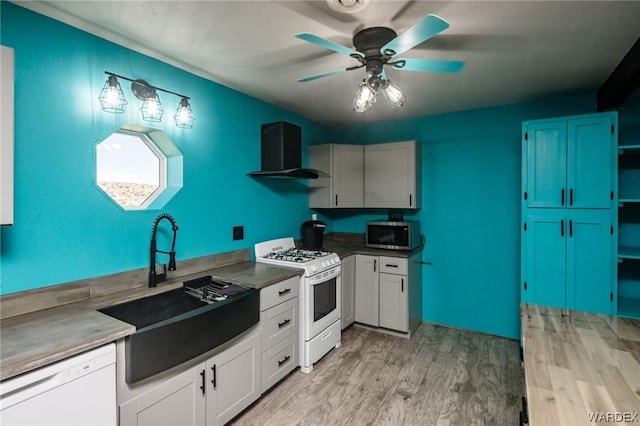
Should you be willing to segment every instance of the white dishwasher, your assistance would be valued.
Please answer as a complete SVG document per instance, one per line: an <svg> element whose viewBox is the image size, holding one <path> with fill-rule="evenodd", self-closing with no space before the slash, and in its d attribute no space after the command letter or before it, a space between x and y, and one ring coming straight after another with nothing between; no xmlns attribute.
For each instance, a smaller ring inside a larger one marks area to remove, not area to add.
<svg viewBox="0 0 640 426"><path fill-rule="evenodd" d="M105 425L113 426L117 424L115 353L115 344L111 343L13 378L0 382L0 426L99 426Z"/></svg>

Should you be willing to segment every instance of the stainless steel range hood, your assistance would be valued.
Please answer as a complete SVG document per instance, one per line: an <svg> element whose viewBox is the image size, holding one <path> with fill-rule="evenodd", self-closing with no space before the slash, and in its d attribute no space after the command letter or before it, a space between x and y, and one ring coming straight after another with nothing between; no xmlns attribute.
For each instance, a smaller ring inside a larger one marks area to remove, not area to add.
<svg viewBox="0 0 640 426"><path fill-rule="evenodd" d="M326 173L318 170L305 168L301 168L301 127L287 122L282 121L280 122L269 123L261 125L261 170L248 173L248 175L255 177L282 178L287 179L316 179L319 177L329 177Z"/></svg>

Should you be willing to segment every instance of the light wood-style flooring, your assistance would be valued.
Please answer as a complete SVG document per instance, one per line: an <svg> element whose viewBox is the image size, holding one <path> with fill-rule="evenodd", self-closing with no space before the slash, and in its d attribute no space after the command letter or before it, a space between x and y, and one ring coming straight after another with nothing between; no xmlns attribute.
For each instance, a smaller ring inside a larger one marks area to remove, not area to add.
<svg viewBox="0 0 640 426"><path fill-rule="evenodd" d="M333 350L315 365L313 373L306 375L296 370L233 421L234 425L498 425L517 425L524 387L524 374L520 364L519 343L513 340L431 324L423 323L411 340L352 326L343 331L342 347Z"/></svg>

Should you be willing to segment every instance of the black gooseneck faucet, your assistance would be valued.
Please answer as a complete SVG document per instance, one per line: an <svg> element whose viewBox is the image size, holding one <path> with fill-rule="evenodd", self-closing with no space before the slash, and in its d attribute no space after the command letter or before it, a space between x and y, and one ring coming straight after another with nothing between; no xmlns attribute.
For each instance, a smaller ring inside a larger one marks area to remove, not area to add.
<svg viewBox="0 0 640 426"><path fill-rule="evenodd" d="M176 270L175 251L176 234L179 228L176 223L175 219L170 215L166 213L163 213L157 216L153 224L150 247L150 266L148 287L156 287L157 283L167 279L167 265L164 263L164 273L157 274L155 269L156 265L156 252L167 254L169 255L169 263L168 270L172 271ZM168 251L157 250L156 243L156 239L158 224L163 219L167 219L172 225L173 236L171 250L167 252Z"/></svg>

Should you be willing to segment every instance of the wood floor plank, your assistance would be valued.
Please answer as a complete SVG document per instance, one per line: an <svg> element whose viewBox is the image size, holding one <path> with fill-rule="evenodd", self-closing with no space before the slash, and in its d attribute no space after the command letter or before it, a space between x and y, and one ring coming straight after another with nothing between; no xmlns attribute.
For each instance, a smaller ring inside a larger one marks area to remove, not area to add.
<svg viewBox="0 0 640 426"><path fill-rule="evenodd" d="M517 424L521 397L524 393L524 376L520 363L517 341L427 323L423 323L411 339L407 339L354 326L343 331L342 347L333 350L315 365L312 374L306 375L296 370L231 422L235 425L511 425Z"/></svg>

